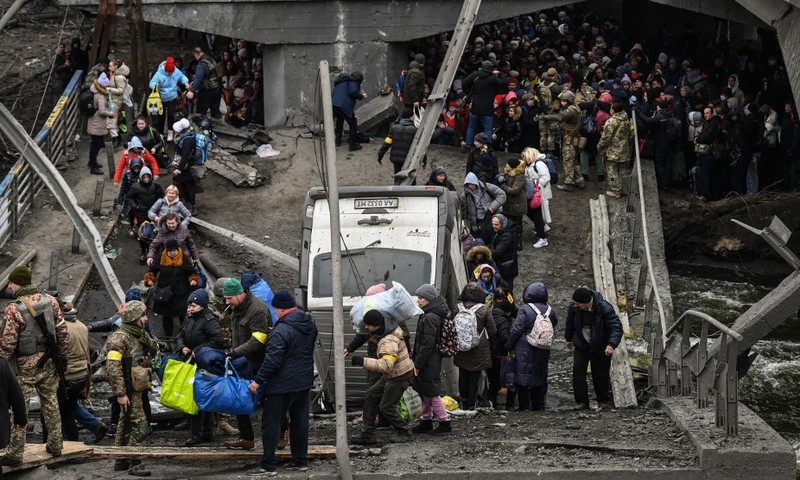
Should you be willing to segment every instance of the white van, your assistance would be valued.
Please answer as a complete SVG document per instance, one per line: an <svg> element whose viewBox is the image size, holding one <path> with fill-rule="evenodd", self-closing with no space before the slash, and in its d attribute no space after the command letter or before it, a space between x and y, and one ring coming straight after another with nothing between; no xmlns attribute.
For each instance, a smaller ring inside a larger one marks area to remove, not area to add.
<svg viewBox="0 0 800 480"><path fill-rule="evenodd" d="M340 188L339 197L342 263L342 288L345 313L344 344L348 343L355 334L349 320L349 310L370 286L382 282L399 281L412 295L421 284L430 283L438 288L451 306L456 304L456 300L466 282L467 277L460 237L460 215L459 200L455 193L441 187L425 186L360 186ZM300 261L299 286L296 296L300 306L313 316L319 330L319 338L314 361L322 383L325 404L332 402L334 389L333 356L342 352L333 352L330 218L326 191L321 188L312 188L307 196L304 208ZM368 385L364 369L347 366L347 399L361 401ZM417 321L413 319L406 323L413 334Z"/></svg>

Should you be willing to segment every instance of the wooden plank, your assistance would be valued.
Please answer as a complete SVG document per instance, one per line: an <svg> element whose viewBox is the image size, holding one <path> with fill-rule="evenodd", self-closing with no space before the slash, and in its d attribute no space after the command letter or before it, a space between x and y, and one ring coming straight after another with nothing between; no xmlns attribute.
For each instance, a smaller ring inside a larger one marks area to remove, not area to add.
<svg viewBox="0 0 800 480"><path fill-rule="evenodd" d="M3 473L25 470L51 464L62 462L73 459L84 458L91 456L93 448L81 442L65 441L63 446L62 455L58 457L54 457L46 452L46 444L27 444L23 456L23 462L20 466L14 467L3 467Z"/></svg>
<svg viewBox="0 0 800 480"><path fill-rule="evenodd" d="M106 459L145 459L149 458L181 460L222 460L231 461L260 459L263 452L259 449L249 451L228 449L221 447L182 447L160 446L124 447L106 446L94 446L91 456L93 460ZM335 458L336 450L335 446L327 445L308 445L308 459L324 459ZM280 459L291 459L291 452L289 448L282 450L276 450L276 457ZM351 455L355 453L351 450Z"/></svg>

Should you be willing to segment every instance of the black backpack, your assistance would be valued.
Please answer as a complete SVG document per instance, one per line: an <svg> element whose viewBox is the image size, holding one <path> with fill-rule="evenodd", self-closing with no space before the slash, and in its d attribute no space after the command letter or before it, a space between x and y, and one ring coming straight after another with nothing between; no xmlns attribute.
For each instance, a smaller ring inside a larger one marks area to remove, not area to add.
<svg viewBox="0 0 800 480"><path fill-rule="evenodd" d="M81 114L85 116L90 117L96 113L98 109L94 102L94 94L89 88L81 92L78 98L78 107Z"/></svg>
<svg viewBox="0 0 800 480"><path fill-rule="evenodd" d="M679 140L682 136L683 131L682 124L681 120L675 116L665 118L665 131L667 139L674 141Z"/></svg>

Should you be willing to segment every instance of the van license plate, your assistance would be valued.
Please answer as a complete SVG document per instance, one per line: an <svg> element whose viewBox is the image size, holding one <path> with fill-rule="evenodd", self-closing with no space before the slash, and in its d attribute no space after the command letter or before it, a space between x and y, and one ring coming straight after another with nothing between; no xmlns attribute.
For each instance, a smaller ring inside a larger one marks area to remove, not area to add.
<svg viewBox="0 0 800 480"><path fill-rule="evenodd" d="M354 200L354 209L380 208L399 208L399 198L394 198L373 198L369 199L363 198Z"/></svg>

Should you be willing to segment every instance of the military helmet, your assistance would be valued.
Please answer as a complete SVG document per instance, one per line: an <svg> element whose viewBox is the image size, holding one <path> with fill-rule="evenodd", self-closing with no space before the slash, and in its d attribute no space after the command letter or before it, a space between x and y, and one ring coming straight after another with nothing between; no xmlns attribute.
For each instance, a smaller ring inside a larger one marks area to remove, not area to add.
<svg viewBox="0 0 800 480"><path fill-rule="evenodd" d="M574 93L568 90L565 90L558 95L558 100L562 100L566 101L570 103L574 103L575 97Z"/></svg>
<svg viewBox="0 0 800 480"><path fill-rule="evenodd" d="M128 302L124 305L120 315L124 323L133 323L140 318L146 314L147 308L143 302L136 300Z"/></svg>

